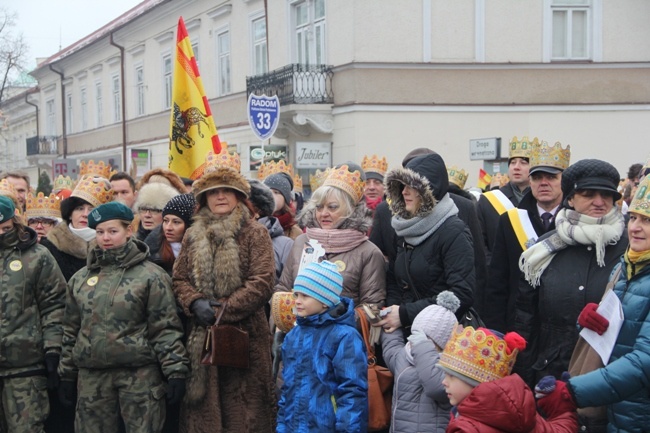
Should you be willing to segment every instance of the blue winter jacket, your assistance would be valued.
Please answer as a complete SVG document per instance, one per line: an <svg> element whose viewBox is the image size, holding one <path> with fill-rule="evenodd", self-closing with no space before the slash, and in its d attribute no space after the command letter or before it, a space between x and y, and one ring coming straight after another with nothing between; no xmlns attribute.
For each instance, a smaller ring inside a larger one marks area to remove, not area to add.
<svg viewBox="0 0 650 433"><path fill-rule="evenodd" d="M608 432L624 433L622 432L638 433L650 431L650 264L628 281L624 267L614 289L622 303L624 321L607 367L582 375L571 378L569 382L579 407L608 405Z"/></svg>
<svg viewBox="0 0 650 433"><path fill-rule="evenodd" d="M283 372L284 383L279 404L277 432L281 433L344 432L365 432L367 428L368 409L367 394L367 356L363 341L355 326L353 300L346 298L340 298L342 303L321 314L297 319L297 325L287 334L282 346Z"/></svg>

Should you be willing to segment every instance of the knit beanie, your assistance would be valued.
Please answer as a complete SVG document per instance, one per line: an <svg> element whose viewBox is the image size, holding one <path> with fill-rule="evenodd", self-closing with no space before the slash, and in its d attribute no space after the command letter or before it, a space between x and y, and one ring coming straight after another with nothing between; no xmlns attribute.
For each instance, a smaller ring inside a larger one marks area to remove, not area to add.
<svg viewBox="0 0 650 433"><path fill-rule="evenodd" d="M342 290L343 278L338 271L338 267L333 263L328 261L324 261L320 263L311 263L305 266L298 274L294 283L293 293L302 293L316 299L329 307L339 304Z"/></svg>
<svg viewBox="0 0 650 433"><path fill-rule="evenodd" d="M284 198L287 207L292 200L292 196L291 192L293 188L293 181L290 176L282 172L273 174L264 179L264 184L270 188L279 191Z"/></svg>
<svg viewBox="0 0 650 433"><path fill-rule="evenodd" d="M411 328L411 332L418 331L422 332L440 348L444 348L454 329L458 324L455 313L460 306L460 302L453 292L449 291L443 291L436 297L436 304L428 306L417 315L413 321Z"/></svg>
<svg viewBox="0 0 650 433"><path fill-rule="evenodd" d="M186 229L190 227L192 223L192 217L194 214L196 203L194 196L190 193L178 195L169 200L163 209L162 216L169 215L173 215L182 219L185 224Z"/></svg>

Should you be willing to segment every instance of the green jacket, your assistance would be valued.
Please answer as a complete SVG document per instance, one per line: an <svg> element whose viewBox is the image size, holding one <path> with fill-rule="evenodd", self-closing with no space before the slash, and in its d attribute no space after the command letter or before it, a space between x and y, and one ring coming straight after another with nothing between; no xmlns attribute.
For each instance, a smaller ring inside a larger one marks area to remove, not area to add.
<svg viewBox="0 0 650 433"><path fill-rule="evenodd" d="M176 311L175 299L171 290L171 279L160 267L146 260L149 248L142 242L131 238L124 246L105 251L97 247L90 252L86 266L77 272L69 281L66 300L62 354L58 372L63 380L76 380L78 368L94 369L139 367L159 363L163 373L168 378L184 378L188 373L188 360L185 348L181 341L183 329Z"/></svg>
<svg viewBox="0 0 650 433"><path fill-rule="evenodd" d="M6 377L44 368L44 356L46 352L60 352L61 342L66 282L56 262L47 249L37 243L37 236L33 230L26 228L26 232L30 237L26 240L19 241L12 247L0 248L0 258L2 265L0 269L0 377Z"/></svg>

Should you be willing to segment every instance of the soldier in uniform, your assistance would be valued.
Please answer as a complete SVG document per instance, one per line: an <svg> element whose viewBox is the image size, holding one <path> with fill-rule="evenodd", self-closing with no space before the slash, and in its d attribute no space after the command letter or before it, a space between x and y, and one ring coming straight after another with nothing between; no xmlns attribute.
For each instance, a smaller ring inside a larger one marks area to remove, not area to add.
<svg viewBox="0 0 650 433"><path fill-rule="evenodd" d="M78 394L75 423L76 433L115 433L118 429L119 412L124 421L127 433L145 432L156 433L161 431L165 417L165 394L170 404L177 404L184 394L189 362L181 339L183 332L171 288L171 280L165 271L147 260L148 248L145 244L131 237L132 211L122 203L110 202L95 208L88 217L88 226L96 231L97 247L90 252L86 266L76 273L69 282L66 300L62 357L59 369L61 380L59 393L62 403L72 405Z"/></svg>
<svg viewBox="0 0 650 433"><path fill-rule="evenodd" d="M15 214L15 206L12 200L5 196L0 196L0 257L2 265L1 276L0 312L0 414L7 432L43 432L44 422L49 413L47 388L56 388L58 378L56 371L60 356L65 293L65 279L51 254L37 242L37 233L20 223Z"/></svg>

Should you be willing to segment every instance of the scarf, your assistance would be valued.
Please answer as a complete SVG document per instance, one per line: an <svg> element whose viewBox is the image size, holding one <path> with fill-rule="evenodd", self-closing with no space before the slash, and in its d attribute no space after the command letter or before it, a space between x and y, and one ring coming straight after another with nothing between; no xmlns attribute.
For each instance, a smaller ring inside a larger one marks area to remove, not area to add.
<svg viewBox="0 0 650 433"><path fill-rule="evenodd" d="M366 197L365 200L366 202L366 206L370 209L374 211L378 205L378 204L382 202L382 198L381 196L374 200L372 200Z"/></svg>
<svg viewBox="0 0 650 433"><path fill-rule="evenodd" d="M274 214L273 216L277 218L281 225L284 231L289 231L296 223L293 216L290 212L284 212L286 213L278 214Z"/></svg>
<svg viewBox="0 0 650 433"><path fill-rule="evenodd" d="M522 191L520 190L518 186L517 186L511 182L511 188L516 201L517 201L517 204L520 203L523 197L530 189L529 187L526 188Z"/></svg>
<svg viewBox="0 0 650 433"><path fill-rule="evenodd" d="M601 267L605 266L605 252L607 246L616 244L620 238L625 228L624 217L614 206L607 215L599 218L591 217L570 209L561 209L556 216L556 230L547 237L522 253L519 262L519 267L528 282L534 287L539 286L542 274L557 252L574 245L595 245L597 264Z"/></svg>
<svg viewBox="0 0 650 433"><path fill-rule="evenodd" d="M637 274L648 265L650 264L650 250L647 250L639 252L633 251L628 248L624 255L624 258L626 266L627 280L629 281L633 276Z"/></svg>
<svg viewBox="0 0 650 433"><path fill-rule="evenodd" d="M96 238L96 234L95 230L88 227L86 227L78 229L73 227L72 224L69 224L69 228L72 233L87 242L89 242Z"/></svg>
<svg viewBox="0 0 650 433"><path fill-rule="evenodd" d="M170 244L174 258L178 258L182 244L181 242L172 242Z"/></svg>
<svg viewBox="0 0 650 433"><path fill-rule="evenodd" d="M396 215L392 217L391 225L395 230L397 235L404 238L409 245L417 246L426 240L432 234L448 219L453 216L458 214L458 209L448 194L445 194L441 200L437 203L431 212L422 216L417 216L406 219Z"/></svg>
<svg viewBox="0 0 650 433"><path fill-rule="evenodd" d="M324 229L312 227L307 227L306 232L309 239L317 240L323 247L328 254L337 254L347 252L352 250L368 239L368 238L365 234L353 229Z"/></svg>

